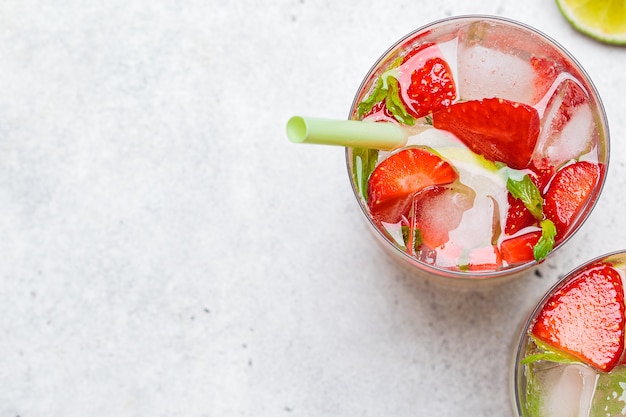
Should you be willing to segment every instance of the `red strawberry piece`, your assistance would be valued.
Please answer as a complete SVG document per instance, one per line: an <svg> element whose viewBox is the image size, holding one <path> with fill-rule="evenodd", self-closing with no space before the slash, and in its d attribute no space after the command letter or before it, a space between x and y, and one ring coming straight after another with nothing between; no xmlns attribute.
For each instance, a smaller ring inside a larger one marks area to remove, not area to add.
<svg viewBox="0 0 626 417"><path fill-rule="evenodd" d="M554 61L534 56L529 61L535 72L534 84L535 86L535 94L534 101L538 102L547 94L558 75L559 71Z"/></svg>
<svg viewBox="0 0 626 417"><path fill-rule="evenodd" d="M433 49L438 51L438 47L434 43L430 42L426 42L414 47L409 51L405 55L402 60L402 64L406 63L408 61L416 55L421 52L427 49L428 48L434 48L436 49Z"/></svg>
<svg viewBox="0 0 626 417"><path fill-rule="evenodd" d="M625 321L624 290L620 274L611 266L604 264L595 264L579 273L549 298L540 312L532 329L532 334L538 339L572 355L604 372L609 372L618 364L624 349L624 329Z"/></svg>
<svg viewBox="0 0 626 417"><path fill-rule="evenodd" d="M386 106L385 99L375 104L369 112L364 115L362 119L364 120L376 122L385 122L398 123Z"/></svg>
<svg viewBox="0 0 626 417"><path fill-rule="evenodd" d="M537 223L537 219L532 214L521 200L514 197L510 194L508 194L508 199L509 207L507 213L505 228L505 234L512 235L518 232L525 227L531 226ZM552 168L540 169L531 164L529 170L528 174L534 184L535 184L541 193L544 189L554 174L554 169Z"/></svg>
<svg viewBox="0 0 626 417"><path fill-rule="evenodd" d="M583 161L567 165L556 173L544 197L544 215L554 223L557 231L557 239L561 239L565 237L568 232L578 219L581 212L590 199L594 189L600 178L604 169L602 165Z"/></svg>
<svg viewBox="0 0 626 417"><path fill-rule="evenodd" d="M559 65L555 62L545 58L531 57L530 62L535 72L535 103L548 98L544 96L549 93L552 88L555 88L553 96L548 99L551 101L555 100L556 96L562 95L564 91L568 97L564 100L567 104L571 104L574 107L588 100L584 91L577 82L573 81L573 78L564 78L559 82L568 84L564 89L553 86L559 75L569 72L567 68L563 69L563 65L568 66L565 62Z"/></svg>
<svg viewBox="0 0 626 417"><path fill-rule="evenodd" d="M505 228L505 234L512 235L524 228L530 226L536 223L536 219L535 218L525 205L522 200L514 197L509 193L508 198L509 207L507 213Z"/></svg>
<svg viewBox="0 0 626 417"><path fill-rule="evenodd" d="M535 165L533 161L528 168L529 168L531 172L530 176L532 180L540 191L542 194L549 183L553 177L555 173L555 166L547 166L543 168L540 168Z"/></svg>
<svg viewBox="0 0 626 417"><path fill-rule="evenodd" d="M378 220L390 223L396 223L409 212L413 197L419 192L429 187L451 183L458 178L458 174L450 164L438 156L424 149L418 148L406 148L390 156L379 164L372 173L368 181L368 206L373 217Z"/></svg>
<svg viewBox="0 0 626 417"><path fill-rule="evenodd" d="M400 70L402 74L409 74L409 76L401 76L399 80L402 90L400 96L407 111L416 118L420 118L451 104L456 98L456 87L450 67L443 57L437 45L426 43L415 49L404 57Z"/></svg>
<svg viewBox="0 0 626 417"><path fill-rule="evenodd" d="M588 96L578 83L572 80L566 80L563 87L557 90L554 95L550 100L547 107L550 107L550 102L557 100L561 97L561 101L558 113L550 122L550 127L553 131L558 132L565 126L575 112L577 107L588 101Z"/></svg>
<svg viewBox="0 0 626 417"><path fill-rule="evenodd" d="M510 238L501 242L500 247L500 252L503 260L507 262L510 265L529 262L535 260L533 249L541 237L541 230L532 232Z"/></svg>
<svg viewBox="0 0 626 417"><path fill-rule="evenodd" d="M533 153L540 129L540 120L537 112L533 107L520 103L498 98L490 98L456 103L433 114L433 126L453 133L474 152L484 156L487 160L503 162L511 168L522 169L528 166Z"/></svg>

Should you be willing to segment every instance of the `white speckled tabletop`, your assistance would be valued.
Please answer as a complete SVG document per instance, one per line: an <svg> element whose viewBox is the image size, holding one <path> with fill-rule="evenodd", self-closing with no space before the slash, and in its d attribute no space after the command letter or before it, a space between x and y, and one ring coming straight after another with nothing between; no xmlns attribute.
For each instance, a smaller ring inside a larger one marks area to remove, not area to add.
<svg viewBox="0 0 626 417"><path fill-rule="evenodd" d="M298 417L510 416L508 381L512 348L521 322L540 295L562 275L592 257L626 247L624 205L626 110L626 49L601 45L575 32L560 15L553 1L398 1L383 7L379 1L293 0L274 1L138 0L86 1L3 0L0 13L0 417L77 416ZM290 144L284 135L286 119L295 114L345 119L358 85L375 60L400 37L432 20L467 13L502 15L534 26L563 44L585 67L603 98L613 138L607 183L596 209L579 233L538 269L498 288L451 291L418 278L386 257L370 235L350 190L342 148Z"/></svg>

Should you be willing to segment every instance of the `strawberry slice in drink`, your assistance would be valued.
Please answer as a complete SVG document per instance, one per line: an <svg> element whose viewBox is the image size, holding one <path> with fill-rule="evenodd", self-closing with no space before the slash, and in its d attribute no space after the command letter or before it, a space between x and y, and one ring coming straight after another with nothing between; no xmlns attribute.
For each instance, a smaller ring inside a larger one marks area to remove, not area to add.
<svg viewBox="0 0 626 417"><path fill-rule="evenodd" d="M554 223L557 231L557 239L563 239L569 232L578 219L583 209L590 199L595 187L599 182L604 170L603 165L596 164L591 162L581 161L566 166L557 172L549 186L544 198L544 206L543 208L545 216Z"/></svg>
<svg viewBox="0 0 626 417"><path fill-rule="evenodd" d="M407 111L416 118L420 118L451 104L457 97L455 82L450 67L436 44L427 43L419 46L405 56L401 65L399 81L400 87L400 97Z"/></svg>
<svg viewBox="0 0 626 417"><path fill-rule="evenodd" d="M619 272L607 264L595 264L583 270L550 297L539 314L532 328L532 334L538 339L579 359L585 363L605 372L610 372L619 362L624 350L624 332L625 318L624 293L623 284Z"/></svg>
<svg viewBox="0 0 626 417"><path fill-rule="evenodd" d="M508 235L513 235L525 228L534 225L538 225L539 219L533 215L522 200L509 193L507 196L508 200L508 206L507 215L504 232ZM537 187L539 193L542 193L554 174L554 169L540 169L531 164L528 175L533 184Z"/></svg>
<svg viewBox="0 0 626 417"><path fill-rule="evenodd" d="M537 223L537 219L533 215L528 209L523 201L514 197L509 193L507 197L509 205L507 212L507 216L505 226L505 233L508 235L513 235L526 227L531 226Z"/></svg>
<svg viewBox="0 0 626 417"><path fill-rule="evenodd" d="M500 247L500 252L503 260L507 262L508 265L513 265L521 263L531 262L535 259L534 252L534 247L538 242L542 235L541 231L534 231L524 234L509 238L501 242Z"/></svg>
<svg viewBox="0 0 626 417"><path fill-rule="evenodd" d="M536 103L542 100L549 91L560 72L555 62L544 58L533 56L529 61L535 74L534 79L534 87L535 89L533 97L533 103Z"/></svg>
<svg viewBox="0 0 626 417"><path fill-rule="evenodd" d="M366 119L376 121L385 120L389 118L406 125L413 125L416 118L421 118L446 106L450 105L457 97L456 86L451 69L438 46L432 43L425 43L414 48L397 63L391 66L377 78L375 83L368 96L358 104L358 116Z"/></svg>
<svg viewBox="0 0 626 417"><path fill-rule="evenodd" d="M456 103L433 114L433 126L439 129L445 130L453 134L474 152L483 156L488 160L502 162L512 168L519 169L526 168L531 160L540 129L540 121L537 111L532 107L525 104L497 98L483 99Z"/></svg>
<svg viewBox="0 0 626 417"><path fill-rule="evenodd" d="M368 205L372 216L375 220L390 223L396 223L409 213L414 196L421 191L429 187L453 183L458 177L458 173L447 161L423 148L405 148L382 161L374 170L368 180Z"/></svg>

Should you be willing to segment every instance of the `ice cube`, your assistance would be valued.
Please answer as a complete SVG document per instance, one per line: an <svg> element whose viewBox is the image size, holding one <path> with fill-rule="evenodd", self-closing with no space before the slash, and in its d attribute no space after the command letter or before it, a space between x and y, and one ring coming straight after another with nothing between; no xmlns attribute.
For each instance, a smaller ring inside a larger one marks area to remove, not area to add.
<svg viewBox="0 0 626 417"><path fill-rule="evenodd" d="M537 142L533 161L538 168L545 168L552 166L558 167L573 159L578 159L581 155L586 153L593 147L595 123L592 109L580 87L572 80L565 79L561 84L546 107L543 119L541 132Z"/></svg>
<svg viewBox="0 0 626 417"><path fill-rule="evenodd" d="M533 99L535 88L534 84L535 72L529 60L494 49L486 48L482 46L471 46L459 49L458 74L459 96L464 100L475 100L485 98L497 97L524 103L531 103Z"/></svg>
<svg viewBox="0 0 626 417"><path fill-rule="evenodd" d="M563 128L557 140L551 142L546 151L547 157L557 166L572 159L577 159L580 155L589 151L592 145L594 122L592 110L588 104L584 104L577 108L569 121Z"/></svg>
<svg viewBox="0 0 626 417"><path fill-rule="evenodd" d="M446 244L449 239L449 231L458 227L463 217L464 212L472 207L475 197L475 192L470 188L461 184L454 184L456 185L445 187L437 187L423 192L416 201L415 220L418 226L422 231L423 239L426 244L432 248L436 248Z"/></svg>
<svg viewBox="0 0 626 417"><path fill-rule="evenodd" d="M473 207L463 213L463 217L462 221L458 227L450 232L450 239L462 247L468 249L490 246L493 239L493 232L494 212L500 208L494 204L495 200L487 195L481 195L477 193Z"/></svg>
<svg viewBox="0 0 626 417"><path fill-rule="evenodd" d="M445 60L449 66L452 73L453 79L456 81L458 78L457 57L458 55L458 38L455 38L449 41L443 42L438 44L440 50Z"/></svg>
<svg viewBox="0 0 626 417"><path fill-rule="evenodd" d="M542 403L543 415L554 417L588 417L592 402L598 378L597 374L591 367L581 364L569 364L567 365L558 365L547 367L536 373L537 377L541 379L541 383L545 397Z"/></svg>

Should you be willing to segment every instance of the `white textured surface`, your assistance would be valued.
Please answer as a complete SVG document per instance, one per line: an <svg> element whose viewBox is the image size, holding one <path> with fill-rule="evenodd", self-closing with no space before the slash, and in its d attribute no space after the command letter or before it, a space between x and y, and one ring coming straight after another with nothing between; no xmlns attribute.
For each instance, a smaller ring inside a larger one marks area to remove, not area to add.
<svg viewBox="0 0 626 417"><path fill-rule="evenodd" d="M624 246L625 119L626 49L600 45L574 32L546 0L461 2L450 0L411 2L286 0L282 1L144 0L83 1L3 0L0 11L0 417L75 416L347 416L509 416L508 368L517 328L539 295L576 264ZM386 258L368 233L349 188L342 149L289 144L283 131L286 120L293 114L345 118L358 85L373 62L398 38L432 20L463 13L497 14L523 21L551 35L572 52L589 72L604 100L612 130L612 158L605 190L596 211L574 239L534 273L495 289L454 292L423 282Z"/></svg>

